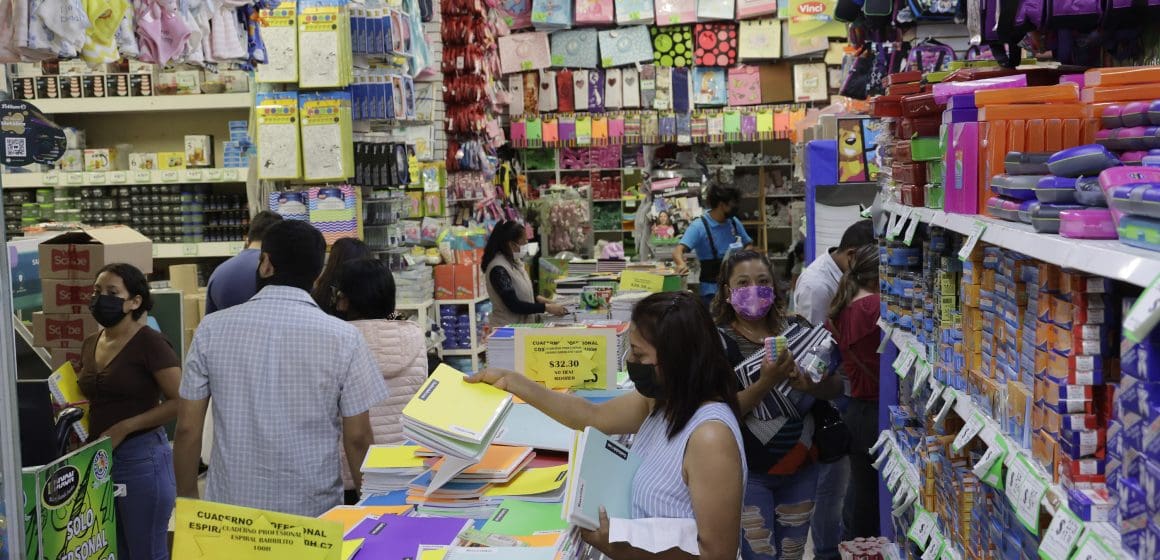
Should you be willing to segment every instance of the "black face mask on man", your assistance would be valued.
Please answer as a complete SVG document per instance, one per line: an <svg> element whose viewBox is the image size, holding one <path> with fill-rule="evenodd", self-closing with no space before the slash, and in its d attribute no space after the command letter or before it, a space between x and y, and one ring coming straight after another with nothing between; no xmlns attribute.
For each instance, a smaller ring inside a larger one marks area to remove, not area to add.
<svg viewBox="0 0 1160 560"><path fill-rule="evenodd" d="M93 297L90 302L90 312L99 325L105 328L110 328L118 324L127 314L124 310L124 306L126 299L118 296L107 294L101 294Z"/></svg>
<svg viewBox="0 0 1160 560"><path fill-rule="evenodd" d="M660 389L660 385L656 370L656 366L652 364L645 364L637 362L625 361L626 369L630 380L633 382L636 389L641 395L647 398L655 398L659 395Z"/></svg>

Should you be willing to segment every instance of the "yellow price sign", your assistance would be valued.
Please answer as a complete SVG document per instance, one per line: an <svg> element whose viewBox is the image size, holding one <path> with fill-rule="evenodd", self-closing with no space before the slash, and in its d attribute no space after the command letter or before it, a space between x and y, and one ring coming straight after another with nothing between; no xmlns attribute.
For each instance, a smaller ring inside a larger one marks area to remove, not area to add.
<svg viewBox="0 0 1160 560"><path fill-rule="evenodd" d="M659 293L664 291L665 275L641 271L626 270L621 273L620 285L619 286L620 291L643 291L653 293Z"/></svg>
<svg viewBox="0 0 1160 560"><path fill-rule="evenodd" d="M173 560L220 559L251 560L295 558L305 560L341 560L343 528L342 523L223 504L178 498L177 502L173 549Z"/></svg>
<svg viewBox="0 0 1160 560"><path fill-rule="evenodd" d="M605 389L614 387L617 369L616 334L614 329L590 328L538 328L528 329L518 328L515 335L516 357L516 369L535 381L542 383L549 388L580 388Z"/></svg>

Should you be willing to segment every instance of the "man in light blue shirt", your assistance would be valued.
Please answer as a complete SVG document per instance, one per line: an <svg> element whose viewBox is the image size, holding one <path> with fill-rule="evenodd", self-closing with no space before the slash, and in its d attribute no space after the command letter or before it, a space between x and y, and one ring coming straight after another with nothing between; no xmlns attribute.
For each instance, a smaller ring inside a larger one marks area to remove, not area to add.
<svg viewBox="0 0 1160 560"><path fill-rule="evenodd" d="M308 293L323 266L326 246L322 234L307 222L287 220L273 225L267 232L258 264L259 293L247 302L206 317L197 330L183 370L174 453L174 466L179 497L198 498L197 472L205 418L212 397L214 440L205 498L210 501L312 517L319 515L343 502L341 451L345 451L356 486L361 484L360 466L373 439L367 410L387 399L388 391L377 364L357 328L322 311Z"/></svg>
<svg viewBox="0 0 1160 560"><path fill-rule="evenodd" d="M212 273L207 285L206 315L246 302L256 294L256 276L263 239L268 229L274 224L282 221L282 216L274 212L266 210L260 212L252 218L247 238L247 246L242 252L219 265Z"/></svg>
<svg viewBox="0 0 1160 560"><path fill-rule="evenodd" d="M700 294L707 307L718 292L717 280L722 263L730 253L753 246L753 241L736 216L741 197L739 190L730 186L713 185L708 191L706 199L709 210L699 218L692 221L683 236L680 243L672 253L679 274L685 274L689 271L685 255L691 249L700 263Z"/></svg>

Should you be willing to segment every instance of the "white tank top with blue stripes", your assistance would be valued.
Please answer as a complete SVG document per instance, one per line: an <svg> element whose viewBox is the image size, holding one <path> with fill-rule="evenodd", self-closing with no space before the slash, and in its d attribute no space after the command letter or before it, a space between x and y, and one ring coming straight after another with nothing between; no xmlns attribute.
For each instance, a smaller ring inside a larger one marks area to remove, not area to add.
<svg viewBox="0 0 1160 560"><path fill-rule="evenodd" d="M686 446L692 433L705 422L718 421L728 426L737 443L741 461L741 471L744 478L746 471L744 448L738 422L732 410L724 403L715 402L703 404L682 430L671 439L667 437L668 425L662 413L655 413L648 416L633 439L632 450L641 457L641 463L635 474L632 487L632 515L634 519L653 518L694 518L690 493L682 474Z"/></svg>

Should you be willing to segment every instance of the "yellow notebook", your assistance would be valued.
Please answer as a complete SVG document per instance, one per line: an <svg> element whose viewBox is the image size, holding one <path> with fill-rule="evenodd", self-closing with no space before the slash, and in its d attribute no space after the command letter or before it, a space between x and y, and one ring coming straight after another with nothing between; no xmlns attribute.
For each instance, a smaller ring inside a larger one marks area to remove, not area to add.
<svg viewBox="0 0 1160 560"><path fill-rule="evenodd" d="M448 551L447 547L442 546L424 545L419 546L417 560L443 560L446 556Z"/></svg>
<svg viewBox="0 0 1160 560"><path fill-rule="evenodd" d="M82 442L89 439L89 406L87 398L79 388L78 376L73 367L71 362L67 361L49 377L48 383L53 402L60 408L69 407L77 407L84 411L84 415L80 421L74 424L74 428Z"/></svg>
<svg viewBox="0 0 1160 560"><path fill-rule="evenodd" d="M492 433L511 405L512 397L506 392L483 383L471 384L464 381L464 374L444 364L439 366L433 374L420 388L403 410L404 422L459 440L477 444L483 444L487 434Z"/></svg>
<svg viewBox="0 0 1160 560"><path fill-rule="evenodd" d="M567 481L568 464L554 467L528 469L520 473L510 483L492 486L484 495L489 497L502 496L527 496L547 493L558 489Z"/></svg>
<svg viewBox="0 0 1160 560"><path fill-rule="evenodd" d="M407 469L420 468L424 466L424 461L423 457L416 456L416 452L420 450L420 446L407 445L399 446L376 445L370 447L363 465L363 471L393 469Z"/></svg>

